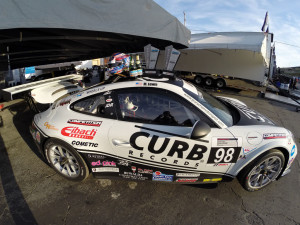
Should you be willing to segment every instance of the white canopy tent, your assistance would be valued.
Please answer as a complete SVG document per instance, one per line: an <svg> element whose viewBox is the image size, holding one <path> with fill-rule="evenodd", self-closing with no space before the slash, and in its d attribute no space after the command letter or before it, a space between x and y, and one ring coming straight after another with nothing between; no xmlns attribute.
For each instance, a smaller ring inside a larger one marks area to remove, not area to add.
<svg viewBox="0 0 300 225"><path fill-rule="evenodd" d="M265 78L265 74L268 73L269 66L272 34L261 32L220 32L216 33L192 34L189 48L180 50L181 54L179 59L175 67L175 70L180 71L187 71L212 74L217 74L263 82ZM163 69L163 52L159 58L157 67Z"/></svg>
<svg viewBox="0 0 300 225"><path fill-rule="evenodd" d="M9 54L11 68L17 68L63 62L77 61L110 56L114 52L134 52L143 51L143 47L149 43L161 49L169 45L173 45L177 48L183 48L188 46L190 36L190 32L180 21L165 10L152 0L78 0L74 1L66 0L29 0L23 1L1 0L0 27L0 70L7 70L7 55Z"/></svg>

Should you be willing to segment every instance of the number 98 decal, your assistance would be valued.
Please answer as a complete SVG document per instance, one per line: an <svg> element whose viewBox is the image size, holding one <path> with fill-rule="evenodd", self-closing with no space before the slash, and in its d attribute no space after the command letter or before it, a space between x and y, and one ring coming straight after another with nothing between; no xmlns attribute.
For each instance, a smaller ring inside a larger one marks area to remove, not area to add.
<svg viewBox="0 0 300 225"><path fill-rule="evenodd" d="M220 148L211 148L211 150L208 161L207 162L208 164L215 163L234 163L236 162L238 158L240 153L241 147L224 147Z"/></svg>

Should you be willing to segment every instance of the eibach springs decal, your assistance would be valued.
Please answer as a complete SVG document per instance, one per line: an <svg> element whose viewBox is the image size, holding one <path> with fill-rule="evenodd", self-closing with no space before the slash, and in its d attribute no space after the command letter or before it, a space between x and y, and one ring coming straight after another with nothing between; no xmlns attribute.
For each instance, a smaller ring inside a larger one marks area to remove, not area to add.
<svg viewBox="0 0 300 225"><path fill-rule="evenodd" d="M72 127L66 127L61 130L61 134L68 137L79 138L83 139L87 139L92 140L96 134L97 130L95 129L90 130L82 129L78 128L80 127L76 127L70 126Z"/></svg>

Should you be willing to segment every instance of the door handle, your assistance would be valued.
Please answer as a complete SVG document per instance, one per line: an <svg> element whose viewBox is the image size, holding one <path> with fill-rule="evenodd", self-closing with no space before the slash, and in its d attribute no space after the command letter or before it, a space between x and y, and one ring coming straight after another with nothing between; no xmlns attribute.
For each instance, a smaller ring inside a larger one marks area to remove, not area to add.
<svg viewBox="0 0 300 225"><path fill-rule="evenodd" d="M114 146L120 146L127 147L131 147L130 143L126 141L116 139L112 139L112 142Z"/></svg>

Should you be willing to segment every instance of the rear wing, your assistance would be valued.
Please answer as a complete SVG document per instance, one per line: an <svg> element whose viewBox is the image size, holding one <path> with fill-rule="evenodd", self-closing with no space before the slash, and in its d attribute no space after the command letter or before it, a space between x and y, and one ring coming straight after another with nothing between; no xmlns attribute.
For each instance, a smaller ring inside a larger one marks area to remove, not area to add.
<svg viewBox="0 0 300 225"><path fill-rule="evenodd" d="M19 98L21 96L19 95L25 94L25 93L34 89L46 86L56 84L54 83L59 83L63 81L71 80L75 80L79 81L83 79L82 75L72 74L71 75L67 75L59 77L53 78L48 79L34 82L26 84L16 86L4 89L2 91L3 98L7 101L8 101Z"/></svg>

